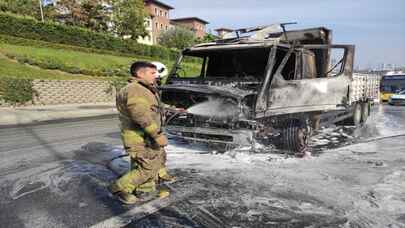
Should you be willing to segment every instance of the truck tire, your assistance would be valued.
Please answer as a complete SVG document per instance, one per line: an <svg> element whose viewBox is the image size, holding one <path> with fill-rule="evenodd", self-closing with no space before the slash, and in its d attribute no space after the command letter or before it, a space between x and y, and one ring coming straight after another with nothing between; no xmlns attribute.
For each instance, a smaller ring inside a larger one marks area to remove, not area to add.
<svg viewBox="0 0 405 228"><path fill-rule="evenodd" d="M369 115L370 110L370 106L369 102L365 102L361 104L361 123L365 124L367 120Z"/></svg>
<svg viewBox="0 0 405 228"><path fill-rule="evenodd" d="M308 147L308 142L310 137L310 133L309 126L308 126L301 121L299 120L290 120L288 121L287 121L282 131L282 139L283 148L287 150L293 154L299 152L297 153L301 153L305 151Z"/></svg>

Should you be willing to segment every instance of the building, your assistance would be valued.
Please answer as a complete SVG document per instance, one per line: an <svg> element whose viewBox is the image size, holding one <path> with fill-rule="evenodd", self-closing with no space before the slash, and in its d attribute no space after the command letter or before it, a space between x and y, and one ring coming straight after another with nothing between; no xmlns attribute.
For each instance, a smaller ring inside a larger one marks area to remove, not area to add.
<svg viewBox="0 0 405 228"><path fill-rule="evenodd" d="M149 15L145 19L145 28L148 34L149 35L147 35L143 37L138 37L137 42L142 44L153 45L154 43L153 26L153 17Z"/></svg>
<svg viewBox="0 0 405 228"><path fill-rule="evenodd" d="M147 33L149 34L143 37L140 37L136 40L140 43L150 45L158 44L158 40L159 36L162 31L166 31L175 26L181 26L189 29L194 32L197 38L202 38L206 35L205 29L208 22L199 18L195 17L180 18L176 19L170 20L170 11L175 8L161 1L155 0L144 0L144 4L145 10L148 14L145 19L145 26ZM106 3L102 3L108 13L112 15L112 6ZM47 0L47 3L57 5L57 0ZM113 25L111 22L108 26L112 29ZM131 36L126 36L123 38L128 38ZM66 14L69 12L63 12ZM63 10L67 9L60 9Z"/></svg>
<svg viewBox="0 0 405 228"><path fill-rule="evenodd" d="M182 18L172 19L171 21L173 25L177 26L181 26L189 29L194 32L197 38L202 38L205 36L206 32L205 33L206 27L206 25L210 23L197 17L185 17L187 18Z"/></svg>
<svg viewBox="0 0 405 228"><path fill-rule="evenodd" d="M164 3L160 1L152 0L145 0L145 10L150 14L149 18L147 18L145 24L146 22L148 33L150 30L150 32L149 36L144 38L144 39L149 38L151 42L146 43L148 44L157 44L159 35L162 31L165 31L169 29L171 25L170 22L170 16L169 11L175 8L173 8L173 7ZM144 43L140 39L139 42Z"/></svg>
<svg viewBox="0 0 405 228"><path fill-rule="evenodd" d="M224 27L216 29L215 30L220 38L224 38L224 35L227 33L233 32L234 30L227 28L222 28Z"/></svg>

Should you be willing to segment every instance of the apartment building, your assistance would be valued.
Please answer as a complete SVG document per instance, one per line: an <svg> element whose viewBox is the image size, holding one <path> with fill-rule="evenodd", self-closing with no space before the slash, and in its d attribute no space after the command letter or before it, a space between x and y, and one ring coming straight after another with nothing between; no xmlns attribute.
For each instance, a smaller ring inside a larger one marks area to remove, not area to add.
<svg viewBox="0 0 405 228"><path fill-rule="evenodd" d="M222 28L215 29L215 30L220 38L224 38L225 33L226 34L235 31L232 29L226 28L220 27Z"/></svg>
<svg viewBox="0 0 405 228"><path fill-rule="evenodd" d="M173 7L160 1L152 0L145 0L145 10L149 13L150 17L147 21L147 27L149 27L150 35L149 34L150 39L153 45L158 43L158 38L161 32L170 29L171 24L170 23L170 10L174 9Z"/></svg>
<svg viewBox="0 0 405 228"><path fill-rule="evenodd" d="M197 17L184 17L186 18L182 18L172 19L171 21L173 25L177 26L181 26L189 29L194 32L197 38L202 38L205 36L206 32L206 25L210 23L206 21Z"/></svg>
<svg viewBox="0 0 405 228"><path fill-rule="evenodd" d="M162 31L166 31L175 26L181 26L189 29L195 33L196 37L201 38L205 36L206 32L205 32L208 22L197 17L188 17L184 18L170 19L170 11L175 8L161 1L155 0L144 0L144 6L146 11L148 15L145 19L145 27L148 35L142 37L138 37L137 41L140 43L145 44L151 45L158 44L158 40L159 36ZM103 6L112 14L112 5L103 2ZM57 6L57 0L53 0L52 3ZM113 26L110 22L109 27ZM127 36L123 38L130 38Z"/></svg>
<svg viewBox="0 0 405 228"><path fill-rule="evenodd" d="M142 44L153 45L154 43L153 25L153 17L149 15L145 19L145 28L148 34L149 35L147 35L143 37L138 37L137 42Z"/></svg>

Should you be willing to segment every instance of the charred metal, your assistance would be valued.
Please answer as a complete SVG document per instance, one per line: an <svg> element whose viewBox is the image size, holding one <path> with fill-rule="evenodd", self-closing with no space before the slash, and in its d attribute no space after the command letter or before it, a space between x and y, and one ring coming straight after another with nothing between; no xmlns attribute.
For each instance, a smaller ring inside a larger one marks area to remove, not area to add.
<svg viewBox="0 0 405 228"><path fill-rule="evenodd" d="M296 151L303 150L311 128L318 124L321 114L331 111L346 111L356 102L350 98L353 69L354 45L331 45L332 33L325 27L285 32L276 30L271 26L238 30L238 36L192 47L183 51L167 80L167 84L161 87L163 102L183 108L188 109L189 113L169 117L167 128L168 133L179 137L198 141L217 142L240 145L250 144L257 139L273 140L274 137L287 137L287 148ZM187 70L187 60L192 60L200 66L199 72L192 76ZM341 56L335 56L332 52L337 49ZM247 36L242 36L243 32L254 33Z"/></svg>

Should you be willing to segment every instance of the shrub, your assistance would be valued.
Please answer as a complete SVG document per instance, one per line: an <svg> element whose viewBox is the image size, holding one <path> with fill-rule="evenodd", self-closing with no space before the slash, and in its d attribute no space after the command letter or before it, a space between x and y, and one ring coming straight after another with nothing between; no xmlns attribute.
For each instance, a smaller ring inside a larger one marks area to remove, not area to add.
<svg viewBox="0 0 405 228"><path fill-rule="evenodd" d="M176 51L160 46L151 46L140 44L133 40L126 40L107 34L94 32L83 28L58 24L54 22L40 22L33 18L17 16L13 14L5 13L0 13L0 33L2 34L31 39L76 46L95 49L101 49L124 53L154 57L158 58L175 60L177 53Z"/></svg>
<svg viewBox="0 0 405 228"><path fill-rule="evenodd" d="M20 104L24 104L33 100L33 96L37 94L37 93L33 88L33 80L31 79L22 79L6 78L2 78L0 82L0 99L9 104L14 105Z"/></svg>
<svg viewBox="0 0 405 228"><path fill-rule="evenodd" d="M77 51L87 53L107 54L110 55L128 57L134 57L134 54L118 52L109 50L102 49L98 49L83 47L53 43L44 41L28 39L0 34L0 42L3 43L22 46L38 47L45 48L61 49L73 51Z"/></svg>
<svg viewBox="0 0 405 228"><path fill-rule="evenodd" d="M17 60L20 64L28 64L33 66L37 66L43 69L55 70L59 70L67 73L76 74L80 74L94 76L118 76L125 77L129 76L128 70L128 66L126 65L111 66L111 69L107 68L96 69L92 68L88 69L75 66L70 66L65 64L59 60L50 58L45 59L41 58L35 58L19 54L11 53L4 53L6 57Z"/></svg>

